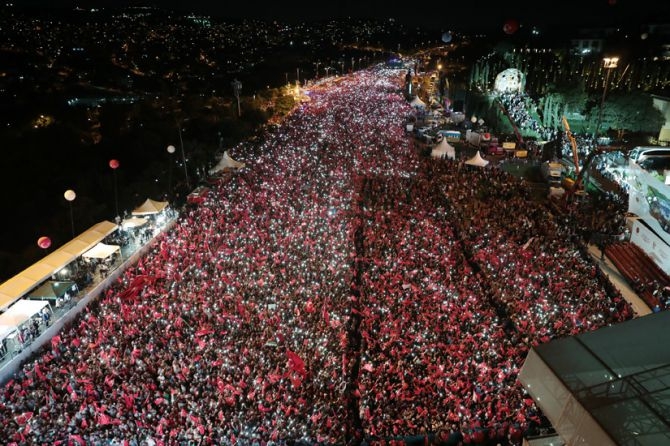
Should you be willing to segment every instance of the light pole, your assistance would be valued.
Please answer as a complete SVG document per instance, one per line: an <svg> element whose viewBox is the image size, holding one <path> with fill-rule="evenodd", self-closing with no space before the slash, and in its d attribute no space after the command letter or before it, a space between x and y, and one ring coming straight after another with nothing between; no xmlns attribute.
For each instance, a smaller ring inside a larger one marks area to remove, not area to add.
<svg viewBox="0 0 670 446"><path fill-rule="evenodd" d="M185 179L188 190L190 191L190 183L188 175L187 167L183 142L181 124L177 123L178 134L179 136L181 153L182 159L185 175Z"/></svg>
<svg viewBox="0 0 670 446"><path fill-rule="evenodd" d="M318 79L319 75L319 69L320 61L316 61L318 62L315 62L316 68L316 79Z"/></svg>
<svg viewBox="0 0 670 446"><path fill-rule="evenodd" d="M64 197L69 203L70 217L71 223L72 237L74 240L75 234L75 230L73 212L73 208L72 203L75 199L76 198L76 194L73 190L69 189L64 192Z"/></svg>
<svg viewBox="0 0 670 446"><path fill-rule="evenodd" d="M240 96L242 87L242 83L237 79L234 79L231 83L233 90L234 95L237 99L238 117L241 116L240 100Z"/></svg>
<svg viewBox="0 0 670 446"><path fill-rule="evenodd" d="M600 104L598 119L595 130L593 136L597 138L598 134L601 124L605 98L606 96L609 80L611 72L613 69L617 68L619 59L618 57L608 57L603 59L603 66L606 71L606 74L603 87L603 92Z"/></svg>

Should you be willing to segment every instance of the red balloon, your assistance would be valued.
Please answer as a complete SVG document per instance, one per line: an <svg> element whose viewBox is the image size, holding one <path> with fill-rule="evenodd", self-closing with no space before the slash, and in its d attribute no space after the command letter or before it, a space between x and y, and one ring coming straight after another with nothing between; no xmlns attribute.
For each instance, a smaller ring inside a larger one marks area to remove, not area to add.
<svg viewBox="0 0 670 446"><path fill-rule="evenodd" d="M42 236L44 237L40 237L37 242L38 246L43 249L47 249L51 246L51 242L52 243L50 238L46 236Z"/></svg>
<svg viewBox="0 0 670 446"><path fill-rule="evenodd" d="M519 28L519 24L516 20L512 19L510 19L504 23L503 30L506 34L514 34Z"/></svg>
<svg viewBox="0 0 670 446"><path fill-rule="evenodd" d="M115 159L113 159L109 161L109 164L110 168L115 169L117 169L120 165L119 161Z"/></svg>

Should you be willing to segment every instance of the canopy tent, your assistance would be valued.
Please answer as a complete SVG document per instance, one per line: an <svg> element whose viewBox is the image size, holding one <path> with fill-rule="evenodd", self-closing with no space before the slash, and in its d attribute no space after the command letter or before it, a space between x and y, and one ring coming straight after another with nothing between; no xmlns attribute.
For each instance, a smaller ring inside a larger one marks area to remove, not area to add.
<svg viewBox="0 0 670 446"><path fill-rule="evenodd" d="M449 144L444 136L441 141L432 149L431 154L431 158L444 159L445 157L448 159L455 159L455 148Z"/></svg>
<svg viewBox="0 0 670 446"><path fill-rule="evenodd" d="M105 259L109 257L116 252L121 250L118 245L108 245L100 242L82 255L84 258L88 258Z"/></svg>
<svg viewBox="0 0 670 446"><path fill-rule="evenodd" d="M421 100L417 95L410 103L411 106L417 108L424 108L426 107L426 103Z"/></svg>
<svg viewBox="0 0 670 446"><path fill-rule="evenodd" d="M39 301L20 299L6 311L0 315L0 339L3 339L13 331L17 329L32 317L40 312L45 306L50 304L46 301Z"/></svg>
<svg viewBox="0 0 670 446"><path fill-rule="evenodd" d="M124 219L121 224L122 229L126 230L127 229L135 228L140 227L148 223L148 221L146 218L138 217L133 217L125 219Z"/></svg>
<svg viewBox="0 0 670 446"><path fill-rule="evenodd" d="M481 157L481 155L478 150L475 155L464 163L466 164L481 167L482 167L486 166L489 162L489 161Z"/></svg>
<svg viewBox="0 0 670 446"><path fill-rule="evenodd" d="M228 151L225 151L221 159L216 166L209 171L210 174L213 174L223 170L232 169L240 169L245 167L246 165L245 163L236 161L229 155Z"/></svg>
<svg viewBox="0 0 670 446"><path fill-rule="evenodd" d="M26 297L33 300L55 300L60 297L62 297L68 292L72 290L76 284L74 281L55 281L49 280L44 283L38 288L30 292Z"/></svg>
<svg viewBox="0 0 670 446"><path fill-rule="evenodd" d="M161 212L168 206L168 202L155 201L151 199L147 199L144 203L133 210L132 213L133 216L154 215Z"/></svg>
<svg viewBox="0 0 670 446"><path fill-rule="evenodd" d="M104 221L95 225L83 233L10 279L0 285L0 309L6 308L18 299L80 256L117 229L117 225L108 221Z"/></svg>

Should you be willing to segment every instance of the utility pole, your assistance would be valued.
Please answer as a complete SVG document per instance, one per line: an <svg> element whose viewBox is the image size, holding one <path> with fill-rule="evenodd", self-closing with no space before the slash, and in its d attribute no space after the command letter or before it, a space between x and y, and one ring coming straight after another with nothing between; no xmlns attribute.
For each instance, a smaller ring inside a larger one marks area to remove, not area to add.
<svg viewBox="0 0 670 446"><path fill-rule="evenodd" d="M240 99L240 95L242 87L242 85L240 81L236 79L234 79L231 83L232 89L233 87L233 92L237 100L238 112L238 117L241 116Z"/></svg>

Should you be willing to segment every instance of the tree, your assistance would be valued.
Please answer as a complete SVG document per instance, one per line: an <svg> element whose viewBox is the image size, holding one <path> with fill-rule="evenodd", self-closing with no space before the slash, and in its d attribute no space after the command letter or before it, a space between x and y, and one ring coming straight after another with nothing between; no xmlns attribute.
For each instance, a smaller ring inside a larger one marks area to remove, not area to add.
<svg viewBox="0 0 670 446"><path fill-rule="evenodd" d="M640 91L635 91L631 92L617 92L610 95L605 99L603 106L602 120L601 129L614 129L617 133L617 138L621 139L626 132L653 133L657 133L664 123L664 118L661 112L654 107L652 97L647 93ZM591 113L597 115L599 111L598 107L593 107Z"/></svg>

